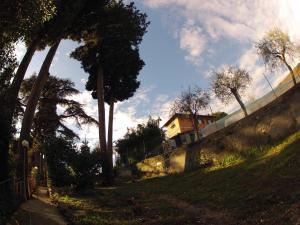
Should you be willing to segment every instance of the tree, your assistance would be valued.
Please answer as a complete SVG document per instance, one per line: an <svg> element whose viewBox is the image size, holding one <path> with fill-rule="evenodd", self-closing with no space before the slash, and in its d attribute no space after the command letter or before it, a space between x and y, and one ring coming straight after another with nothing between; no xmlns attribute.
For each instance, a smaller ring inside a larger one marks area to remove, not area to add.
<svg viewBox="0 0 300 225"><path fill-rule="evenodd" d="M0 107L0 111L2 116L0 116L0 150L1 148L0 155L0 181L8 179L9 175L9 167L8 163L9 157L9 143L11 136L12 130L11 126L9 126L7 122L6 117L9 112L6 105L1 102ZM13 44L9 43L0 47L0 100L2 95L6 92L10 85L10 81L13 76L14 71L17 66L16 58L14 53L14 49Z"/></svg>
<svg viewBox="0 0 300 225"><path fill-rule="evenodd" d="M53 1L49 0L30 0L22 3L16 0L4 0L0 2L0 49L4 50L9 48L11 52L16 41L21 40L29 39L30 34L39 27L40 27L50 19L55 14L55 7ZM2 130L0 136L1 151L0 164L6 167L8 158L7 159L9 148L9 143L12 133L13 120L17 99L19 89L27 68L36 48L37 48L38 43L34 42L28 50L20 64L15 74L11 73L16 69L12 67L4 72L1 77L4 82L5 88L0 91L0 95L1 107L3 107L3 111L1 110L0 118ZM0 176L0 180L7 179L9 175L9 171L7 167L6 169L1 169ZM13 78L12 82L9 81Z"/></svg>
<svg viewBox="0 0 300 225"><path fill-rule="evenodd" d="M83 0L68 0L61 4L59 9L55 17L49 22L49 26L47 30L49 35L47 40L51 46L45 59L43 63L39 73L31 92L22 122L22 126L20 134L19 148L22 153L24 164L24 169L27 170L27 163L26 159L27 151L22 145L22 142L29 139L30 130L32 125L33 120L34 112L36 108L41 91L48 77L49 69L57 49L60 43L63 38L68 38L72 33L73 26L78 25L82 19L82 17L85 18L85 14L91 14L91 9L89 4L94 5L95 1L89 0L81 1ZM97 2L102 6L104 2L103 0L98 0ZM26 186L26 179L27 178L23 177L24 183ZM27 172L24 173L26 176Z"/></svg>
<svg viewBox="0 0 300 225"><path fill-rule="evenodd" d="M243 103L240 95L245 91L250 84L251 83L251 79L249 74L246 70L231 66L227 69L223 69L219 71L215 71L211 86L212 90L218 99L219 98L223 103L227 104L234 98L237 100L241 107L246 117L248 115L244 103Z"/></svg>
<svg viewBox="0 0 300 225"><path fill-rule="evenodd" d="M258 53L264 61L266 65L268 65L271 70L273 70L284 65L285 65L291 74L294 85L296 85L296 80L294 72L292 68L288 62L289 58L292 61L296 53L296 47L294 43L290 39L289 35L277 28L274 28L267 33L256 45Z"/></svg>
<svg viewBox="0 0 300 225"><path fill-rule="evenodd" d="M212 113L212 117L213 115L215 117L215 121L219 120L227 116L228 114L224 112L218 111L219 112Z"/></svg>
<svg viewBox="0 0 300 225"><path fill-rule="evenodd" d="M80 150L76 155L75 159L72 163L73 168L75 173L75 180L74 182L76 190L81 192L81 194L83 190L89 189L93 187L96 180L97 179L95 179L100 170L100 161L98 157L98 152L94 150L95 151L91 151L90 146L89 148L88 143L85 139L80 146Z"/></svg>
<svg viewBox="0 0 300 225"><path fill-rule="evenodd" d="M113 105L116 100L123 100L132 96L139 84L136 80L136 76L144 63L138 57L138 46L142 39L148 25L146 21L146 15L139 12L135 7L133 3L126 5L121 1L113 1L104 9L105 20L98 20L97 26L93 27L84 38L85 45L78 48L71 56L80 61L85 71L89 73L89 82L87 85L87 89L92 91L93 97L98 99L99 129L100 150L104 152L106 160L104 160L103 167L104 183L111 184L113 179L111 143L107 148L106 135L104 102L108 99L110 106L110 134L112 131L112 125ZM108 89L114 90L108 95ZM109 135L110 139L109 144L112 140L112 136ZM124 89L117 89L119 85ZM132 68L138 68L133 71ZM118 97L123 94L122 98ZM123 81L125 84L119 83ZM113 85L114 81L117 85Z"/></svg>
<svg viewBox="0 0 300 225"><path fill-rule="evenodd" d="M156 119L149 117L148 121L144 124L139 124L134 128L128 129L127 133L125 134L123 138L119 139L116 143L116 148L121 157L121 163L127 165L143 160L146 156L153 155L157 155L162 153L162 144L165 139L165 135L164 131L160 128L159 124L160 122L160 118Z"/></svg>
<svg viewBox="0 0 300 225"><path fill-rule="evenodd" d="M43 144L43 148L45 149L45 153L47 162L48 178L51 182L53 186L59 187L71 185L74 181L74 176L75 176L72 166L71 168L72 163L75 159L76 155L76 149L72 140L67 140L61 137L47 137Z"/></svg>
<svg viewBox="0 0 300 225"><path fill-rule="evenodd" d="M114 104L119 101L123 101L133 96L135 92L139 87L140 83L137 78L141 69L143 68L144 64L143 60L140 59L139 50L137 49L133 49L126 43L119 42L117 43L103 46L103 51L102 49L103 57L103 69L105 73L104 80L104 100L109 106L109 110L107 150L111 156L108 157L112 158L113 123ZM87 90L91 91L95 99L96 97L96 92L97 88L94 81L95 77L90 76L88 81L86 85ZM110 52L114 52L116 54L105 54Z"/></svg>
<svg viewBox="0 0 300 225"><path fill-rule="evenodd" d="M35 114L33 126L33 136L39 135L43 138L54 136L58 133L59 134L68 139L78 138L77 134L66 126L64 123L66 119L74 119L78 127L80 128L82 124L92 124L90 123L98 124L96 120L90 116L86 114L83 108L83 105L78 102L69 98L74 95L79 94L79 92L74 86L76 85L68 79L62 79L54 76L50 76L46 83L42 91L37 110ZM27 104L31 89L37 79L36 74L27 79L23 82L21 90L21 94L22 104L25 105ZM58 105L65 109L58 114L57 109Z"/></svg>
<svg viewBox="0 0 300 225"><path fill-rule="evenodd" d="M210 101L210 97L208 93L197 86L196 85L193 89L189 88L188 90L182 92L180 96L176 99L172 105L170 110L171 114L180 113L184 113L189 114L191 120L192 120L194 131L198 140L200 139L199 129L199 125L197 117L200 111L207 108Z"/></svg>
<svg viewBox="0 0 300 225"><path fill-rule="evenodd" d="M89 124L93 123L97 125L97 121L85 113L83 106L78 102L70 99L70 97L79 93L79 91L74 88L74 83L67 79L62 79L52 76L50 76L43 89L41 95L34 119L33 128L31 135L33 138L33 146L35 146L34 152L33 163L35 166L39 166L41 160L40 153L43 153L43 144L46 138L56 137L58 135L67 140L72 140L75 138L79 139L76 133L65 125L64 123L66 119L74 119L76 122L78 127L80 128L82 124ZM22 85L21 92L22 105L26 105L33 85L34 85L36 79L36 75L34 75L24 81ZM65 109L58 113L57 109L58 105Z"/></svg>

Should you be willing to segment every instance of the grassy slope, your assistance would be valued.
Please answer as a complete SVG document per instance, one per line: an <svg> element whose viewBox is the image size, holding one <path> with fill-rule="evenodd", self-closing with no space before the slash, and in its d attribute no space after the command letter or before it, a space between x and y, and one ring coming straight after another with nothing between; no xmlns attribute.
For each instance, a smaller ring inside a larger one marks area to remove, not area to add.
<svg viewBox="0 0 300 225"><path fill-rule="evenodd" d="M71 216L68 218L75 224L116 224L120 225L133 224L220 224L275 224L284 224L288 225L300 223L300 131L273 147L267 147L263 150L251 149L240 155L229 155L213 167L202 169L187 173L152 179L126 184L110 189L100 189L94 193L87 196L62 197L58 200L71 208L85 210L88 214L75 217Z"/></svg>

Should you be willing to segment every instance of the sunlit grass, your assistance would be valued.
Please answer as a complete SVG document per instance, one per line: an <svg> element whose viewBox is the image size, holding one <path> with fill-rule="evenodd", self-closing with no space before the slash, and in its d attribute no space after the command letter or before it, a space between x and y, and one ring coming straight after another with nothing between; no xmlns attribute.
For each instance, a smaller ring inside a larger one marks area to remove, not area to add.
<svg viewBox="0 0 300 225"><path fill-rule="evenodd" d="M89 196L80 197L68 196L63 197L59 200L88 213L84 216L71 218L72 224L106 224L117 225L142 224L146 221L151 221L155 224L174 224L178 221L184 221L179 224L195 224L192 215L185 214L183 209L176 208L160 198L166 196L198 206L208 208L215 212L224 211L238 221L244 220L253 222L247 224L258 224L260 220L275 220L271 224L292 224L284 217L280 223L283 212L288 213L289 208L300 198L300 193L296 184L300 184L300 131L277 144L244 150L237 153L229 153L209 168L184 173L144 180L134 183L128 183L113 189L99 189L97 193Z"/></svg>

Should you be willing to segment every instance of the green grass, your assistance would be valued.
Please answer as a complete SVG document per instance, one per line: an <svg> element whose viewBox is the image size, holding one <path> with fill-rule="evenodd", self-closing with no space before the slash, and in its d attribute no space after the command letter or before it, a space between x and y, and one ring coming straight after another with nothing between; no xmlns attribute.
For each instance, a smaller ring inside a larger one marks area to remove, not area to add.
<svg viewBox="0 0 300 225"><path fill-rule="evenodd" d="M94 194L87 196L77 196L60 198L59 201L63 202L68 206L78 210L85 210L87 214L78 218L72 217L68 218L75 224L108 224L112 225L139 224L196 224L199 219L209 224L216 224L226 218L221 224L284 224L288 225L295 224L300 215L300 131L286 139L282 142L270 147L246 150L238 154L229 154L210 168L201 169L186 173L145 180L129 184L124 184L113 189L99 189ZM199 213L190 213L182 202L192 205ZM168 202L166 198L174 199Z"/></svg>

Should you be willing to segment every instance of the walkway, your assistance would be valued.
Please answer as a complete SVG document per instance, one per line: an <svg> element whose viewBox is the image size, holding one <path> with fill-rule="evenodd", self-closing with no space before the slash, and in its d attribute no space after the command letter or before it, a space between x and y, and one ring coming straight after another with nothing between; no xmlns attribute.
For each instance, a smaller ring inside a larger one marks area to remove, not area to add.
<svg viewBox="0 0 300 225"><path fill-rule="evenodd" d="M67 224L64 219L60 214L58 210L51 202L48 196L47 195L47 189L43 187L39 187L37 193L37 195L34 195L33 198L22 204L20 207L19 213L23 215L21 221L18 219L19 224L24 225L67 225Z"/></svg>

